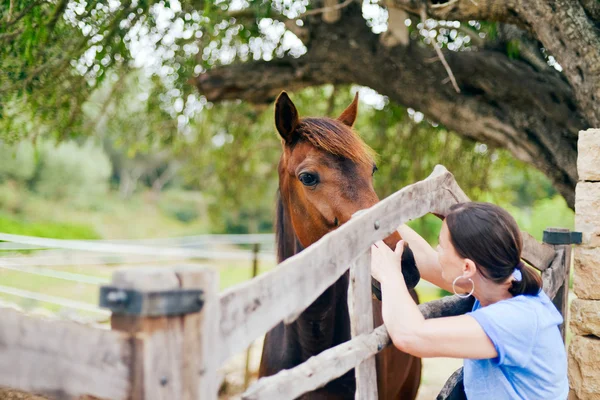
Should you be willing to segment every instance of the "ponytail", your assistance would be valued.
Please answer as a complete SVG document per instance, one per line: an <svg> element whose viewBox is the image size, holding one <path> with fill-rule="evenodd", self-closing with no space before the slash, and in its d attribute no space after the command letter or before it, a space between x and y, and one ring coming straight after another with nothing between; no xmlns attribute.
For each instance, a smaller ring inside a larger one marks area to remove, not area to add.
<svg viewBox="0 0 600 400"><path fill-rule="evenodd" d="M521 295L537 295L542 287L542 280L540 275L530 267L525 265L521 261L515 269L521 273L521 279L513 279L509 292L514 296Z"/></svg>

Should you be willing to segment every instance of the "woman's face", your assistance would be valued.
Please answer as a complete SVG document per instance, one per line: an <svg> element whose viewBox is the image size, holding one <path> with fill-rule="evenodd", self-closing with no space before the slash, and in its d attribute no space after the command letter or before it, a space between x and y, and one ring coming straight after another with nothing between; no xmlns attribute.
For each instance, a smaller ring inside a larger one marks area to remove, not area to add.
<svg viewBox="0 0 600 400"><path fill-rule="evenodd" d="M442 277L448 282L452 282L459 276L463 275L466 264L466 260L459 256L451 242L450 235L446 222L444 220L439 236L437 249L439 262L442 270Z"/></svg>

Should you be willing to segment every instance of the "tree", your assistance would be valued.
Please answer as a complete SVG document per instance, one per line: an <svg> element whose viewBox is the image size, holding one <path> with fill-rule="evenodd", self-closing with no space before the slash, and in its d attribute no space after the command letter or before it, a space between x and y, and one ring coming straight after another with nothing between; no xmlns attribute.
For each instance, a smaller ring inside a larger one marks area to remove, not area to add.
<svg viewBox="0 0 600 400"><path fill-rule="evenodd" d="M600 3L595 0L388 0L372 4L349 0L278 1L124 1L111 3L62 0L55 2L9 0L0 5L0 56L4 78L0 83L0 129L20 125L26 128L60 115L49 112L50 104L60 104L61 135L77 124L79 103L108 70L130 69L136 62L135 47L148 42L154 53L152 68L163 81L162 105L172 107L179 98L187 105L191 91L190 79L208 102L238 99L259 104L270 104L282 89L293 90L326 84L354 84L370 87L396 103L422 112L432 121L493 148L506 148L518 159L535 166L546 175L572 208L576 181L577 133L582 129L600 125L600 107L594 107L600 96Z"/></svg>
<svg viewBox="0 0 600 400"><path fill-rule="evenodd" d="M314 6L325 8L300 15L301 27L295 26L284 10L275 16L298 34L307 50L301 57L286 56L213 68L198 76L196 82L199 89L211 101L239 98L256 102L270 102L282 89L343 82L369 86L396 102L415 109L461 134L495 147L507 148L517 158L535 166L547 175L572 208L574 201L574 188L577 180L576 163L576 143L579 130L600 125L600 108L595 106L600 96L600 3L592 0L569 1L553 0L522 1L418 0L385 1L392 24L387 31L403 31L401 24L408 20L414 26L419 18L418 31L409 32L408 40L386 41L385 35L372 32L358 4L348 1L341 3L327 1ZM470 46L456 49L456 38L469 38ZM246 9L232 15L240 18L254 18ZM443 58L438 57L434 46L443 46ZM449 70L460 91L450 85ZM424 37L435 38L431 46L424 42ZM555 69L548 64L559 62ZM450 29L445 21L452 21ZM449 68L443 67L444 58Z"/></svg>

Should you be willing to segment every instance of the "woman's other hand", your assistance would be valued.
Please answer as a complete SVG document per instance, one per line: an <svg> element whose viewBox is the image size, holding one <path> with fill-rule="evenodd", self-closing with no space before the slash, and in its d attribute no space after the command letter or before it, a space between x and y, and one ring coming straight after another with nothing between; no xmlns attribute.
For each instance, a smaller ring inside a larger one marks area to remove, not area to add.
<svg viewBox="0 0 600 400"><path fill-rule="evenodd" d="M399 279L403 280L401 268L401 259L404 248L404 241L402 240L397 243L395 251L393 251L382 241L376 242L371 248L371 274L377 281L382 282L389 279Z"/></svg>

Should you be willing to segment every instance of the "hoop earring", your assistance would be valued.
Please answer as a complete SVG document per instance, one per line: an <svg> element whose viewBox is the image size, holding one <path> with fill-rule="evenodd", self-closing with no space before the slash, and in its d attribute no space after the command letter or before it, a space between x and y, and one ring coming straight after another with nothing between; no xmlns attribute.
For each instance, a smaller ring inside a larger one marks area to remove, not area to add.
<svg viewBox="0 0 600 400"><path fill-rule="evenodd" d="M472 288L470 292L467 294L458 294L455 288L456 282L460 279L465 277L463 276L459 276L453 281L452 285L453 291L455 295L461 298L467 298L471 296L474 292L475 286L473 281L471 278L467 278L471 283L472 284Z"/></svg>

